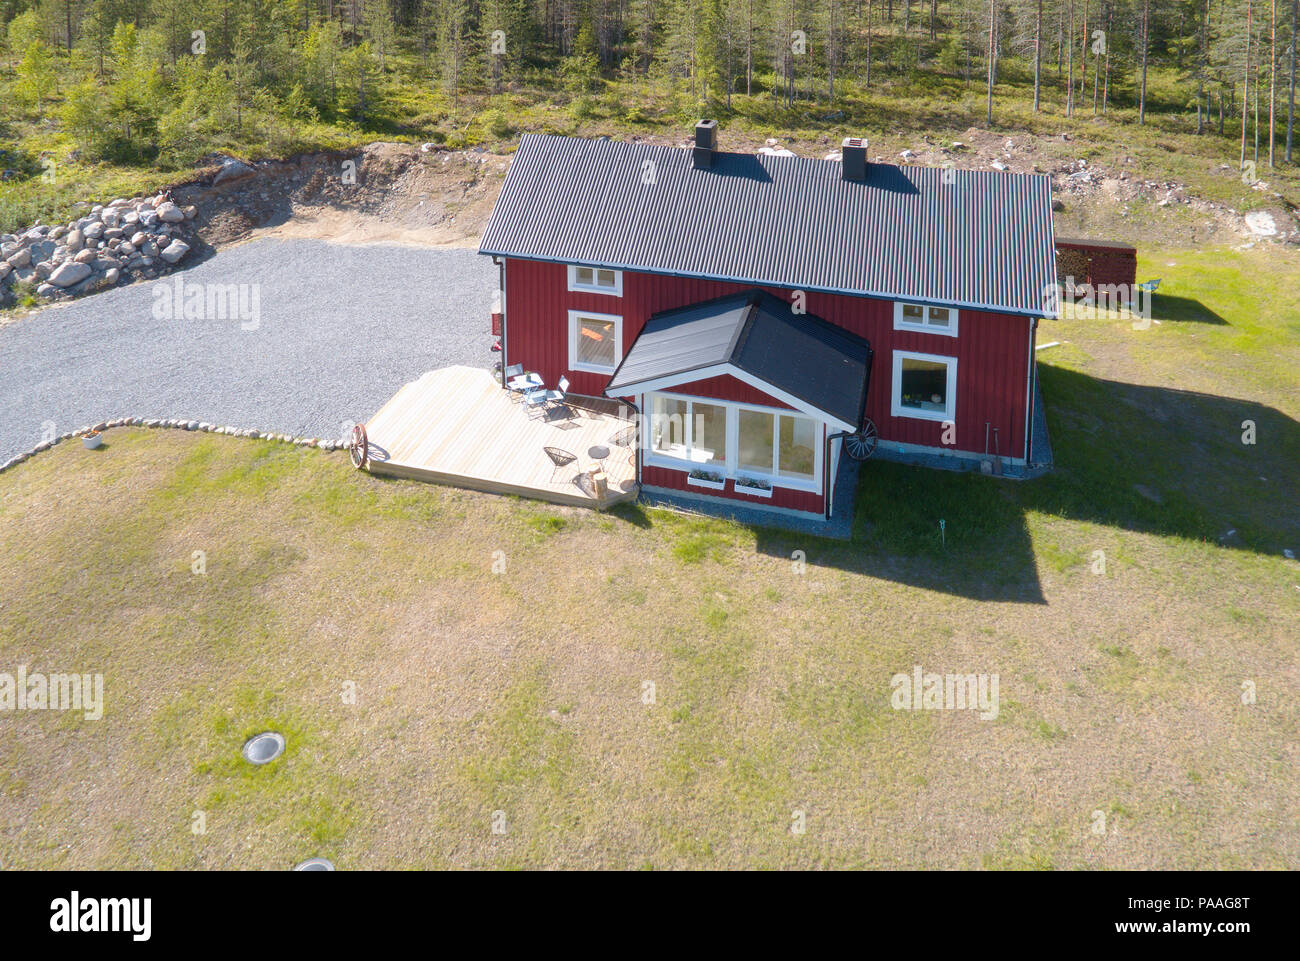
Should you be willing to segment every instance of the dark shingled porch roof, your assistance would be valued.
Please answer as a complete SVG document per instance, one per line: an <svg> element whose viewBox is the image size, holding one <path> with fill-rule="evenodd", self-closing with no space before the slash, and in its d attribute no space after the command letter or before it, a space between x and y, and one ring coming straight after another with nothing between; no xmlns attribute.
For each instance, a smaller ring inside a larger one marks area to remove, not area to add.
<svg viewBox="0 0 1300 961"><path fill-rule="evenodd" d="M652 315L606 386L607 396L628 396L642 385L677 378L681 382L728 373L746 375L854 428L861 425L873 352L867 340L815 316L795 313L790 304L762 291L752 290Z"/></svg>

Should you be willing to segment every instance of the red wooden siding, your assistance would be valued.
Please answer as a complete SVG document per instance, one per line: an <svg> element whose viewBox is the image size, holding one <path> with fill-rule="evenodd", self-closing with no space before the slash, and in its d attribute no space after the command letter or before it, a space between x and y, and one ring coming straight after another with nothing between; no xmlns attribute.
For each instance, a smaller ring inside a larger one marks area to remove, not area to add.
<svg viewBox="0 0 1300 961"><path fill-rule="evenodd" d="M642 484L675 490L691 494L717 496L759 506L777 507L820 514L824 511L823 497L821 493L774 487L771 498L760 498L735 491L733 480L728 479L724 490L707 489L690 485L686 482L687 472L644 464L642 468Z"/></svg>
<svg viewBox="0 0 1300 961"><path fill-rule="evenodd" d="M724 375L665 388L663 392L673 394L711 398L745 404L790 410L794 408L754 387L728 375Z"/></svg>
<svg viewBox="0 0 1300 961"><path fill-rule="evenodd" d="M893 304L889 301L808 291L807 311L869 339L875 352L866 415L874 421L882 440L941 448L942 423L890 415L894 348L957 357L956 449L980 454L985 450L986 422L992 451L992 429L996 427L1003 456L1024 457L1030 334L1029 318L966 310L959 311L959 337L893 330ZM572 309L623 316L622 349L628 350L642 326L652 314L748 289L747 285L707 280L624 272L622 297L568 291L566 265L509 258L506 269L506 364L520 363L540 373L549 385L567 374L575 393L600 396L608 376L568 370L568 311ZM789 301L790 291L770 289L771 294ZM745 401L750 398L715 393L705 395ZM757 402L779 407L769 398Z"/></svg>

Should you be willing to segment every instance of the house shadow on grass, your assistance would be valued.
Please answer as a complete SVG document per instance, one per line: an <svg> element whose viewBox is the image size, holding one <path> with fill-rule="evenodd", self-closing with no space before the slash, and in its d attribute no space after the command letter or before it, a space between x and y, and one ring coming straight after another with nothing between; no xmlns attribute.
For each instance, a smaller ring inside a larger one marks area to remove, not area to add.
<svg viewBox="0 0 1300 961"><path fill-rule="evenodd" d="M757 530L759 551L788 559L796 549L805 551L808 562L974 599L1043 603L1044 599L1026 515L1030 512L1141 533L1180 538L1276 556L1287 547L1300 553L1300 512L1296 511L1296 465L1300 464L1300 424L1280 411L1252 401L1097 379L1069 369L1038 365L1055 459L1053 472L1037 480L1017 481L870 461L859 476L854 537L848 544L768 529Z"/></svg>
<svg viewBox="0 0 1300 961"><path fill-rule="evenodd" d="M1152 295L1151 314L1152 318L1164 322L1191 322L1218 325L1228 325L1227 320L1200 301L1192 298L1156 293Z"/></svg>

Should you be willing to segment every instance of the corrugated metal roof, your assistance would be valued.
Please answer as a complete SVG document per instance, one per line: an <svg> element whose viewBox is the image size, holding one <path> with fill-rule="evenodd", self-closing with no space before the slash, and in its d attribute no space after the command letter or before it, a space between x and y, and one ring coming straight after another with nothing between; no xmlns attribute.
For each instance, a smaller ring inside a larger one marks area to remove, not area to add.
<svg viewBox="0 0 1300 961"><path fill-rule="evenodd" d="M709 169L695 169L688 148L531 134L522 138L479 248L482 253L931 303L1053 317L1056 278L1049 177L1038 175L870 164L866 183L843 180L839 162L807 158L718 153Z"/></svg>
<svg viewBox="0 0 1300 961"><path fill-rule="evenodd" d="M861 423L871 364L872 350L867 340L813 315L793 313L791 305L762 291L754 290L652 315L605 388L608 396L624 396L647 383L681 376L684 383L696 373L726 365L842 422L856 426Z"/></svg>

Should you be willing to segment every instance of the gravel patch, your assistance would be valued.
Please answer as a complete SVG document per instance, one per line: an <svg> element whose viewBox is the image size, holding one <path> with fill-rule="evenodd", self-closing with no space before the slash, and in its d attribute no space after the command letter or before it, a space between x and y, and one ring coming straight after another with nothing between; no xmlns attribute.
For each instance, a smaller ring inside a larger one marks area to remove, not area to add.
<svg viewBox="0 0 1300 961"><path fill-rule="evenodd" d="M57 435L85 424L123 416L192 419L296 435L338 439L346 424L370 418L401 386L429 370L457 364L490 368L497 356L491 352L490 311L498 274L490 259L469 249L339 245L315 240L265 238L226 249L202 263L154 282L133 285L39 311L0 330L0 461L33 447L48 429ZM245 318L184 318L180 311L157 319L154 309L174 295L178 278L186 300L197 287L206 293L209 285L244 285Z"/></svg>

